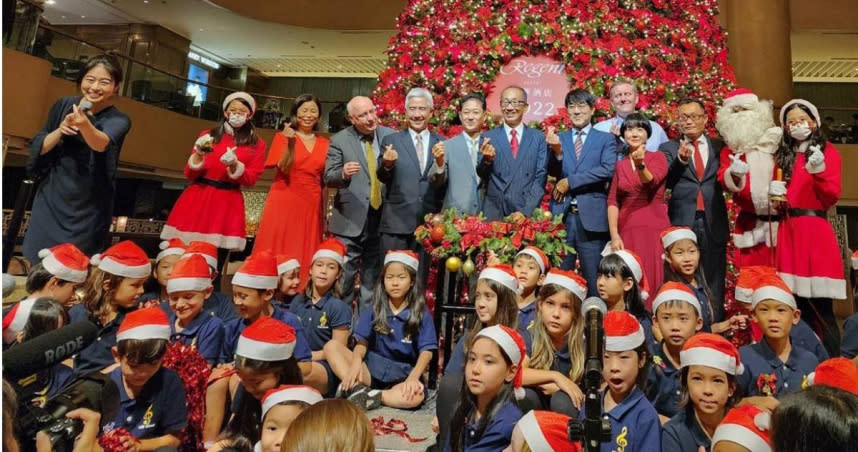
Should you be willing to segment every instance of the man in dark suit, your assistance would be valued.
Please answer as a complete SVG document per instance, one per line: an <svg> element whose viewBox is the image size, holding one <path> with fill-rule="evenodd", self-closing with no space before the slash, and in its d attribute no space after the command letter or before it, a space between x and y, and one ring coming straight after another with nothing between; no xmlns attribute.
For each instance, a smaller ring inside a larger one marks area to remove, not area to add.
<svg viewBox="0 0 858 452"><path fill-rule="evenodd" d="M713 296L712 304L716 320L723 319L723 303L726 268L726 243L729 237L727 212L721 185L716 181L719 165L719 152L725 145L720 139L707 137L705 133L708 117L701 100L688 98L680 101L677 113L679 128L683 135L679 140L672 140L661 145L660 150L666 155L669 166L666 188L671 191L668 213L672 225L691 227L696 234L701 253L700 263Z"/></svg>
<svg viewBox="0 0 858 452"><path fill-rule="evenodd" d="M486 102L483 95L476 93L470 93L462 99L459 108L459 117L463 128L463 132L444 142L447 165L447 174L448 184L444 200L443 209L455 208L458 212L469 215L477 214L482 211L484 183L491 171L491 163L494 157L494 149L487 139L481 139L480 135L486 118Z"/></svg>
<svg viewBox="0 0 858 452"><path fill-rule="evenodd" d="M538 207L543 196L547 173L547 148L543 134L524 125L522 119L528 107L526 91L519 86L509 86L502 91L500 104L504 122L503 126L486 132L483 136L489 139L496 152L487 188L483 211L488 220L501 219L514 213L525 216L530 216L533 210Z"/></svg>
<svg viewBox="0 0 858 452"><path fill-rule="evenodd" d="M382 210L382 185L376 176L377 157L382 153L381 141L395 131L377 124L376 108L368 97L358 96L350 100L346 108L352 125L334 135L330 142L324 174L324 182L327 187L337 189L328 228L336 237L346 245L346 255L343 278L343 299L350 303L354 285L355 275L360 271L361 278L358 311L370 306L372 291L381 267L379 235L378 229ZM308 261L301 265L311 265Z"/></svg>
<svg viewBox="0 0 858 452"><path fill-rule="evenodd" d="M590 122L595 110L595 98L588 90L574 89L567 94L564 100L573 128L559 135L550 127L547 132L546 140L552 151L548 172L559 180L552 194L551 211L556 214L564 215L567 243L574 248L577 254L568 255L561 266L565 269L574 269L576 259L580 260L580 272L588 282L588 291L591 296L597 294L598 269L602 250L610 239L607 215L607 192L614 173L617 157L616 139L612 134L596 130Z"/></svg>
<svg viewBox="0 0 858 452"><path fill-rule="evenodd" d="M382 252L401 249L418 250L414 234L416 227L424 222L424 216L428 213L436 213L441 210L446 182L446 170L443 137L428 130L428 125L433 113L433 101L431 93L423 88L412 88L406 96L406 119L409 127L405 130L385 137L382 141L383 154L379 160L377 172L379 180L386 186L382 216L380 226Z"/></svg>

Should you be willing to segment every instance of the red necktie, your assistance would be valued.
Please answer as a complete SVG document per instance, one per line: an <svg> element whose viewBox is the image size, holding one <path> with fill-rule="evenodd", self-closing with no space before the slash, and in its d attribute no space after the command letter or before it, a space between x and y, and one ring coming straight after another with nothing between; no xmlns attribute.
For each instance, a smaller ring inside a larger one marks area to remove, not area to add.
<svg viewBox="0 0 858 452"><path fill-rule="evenodd" d="M517 157L517 153L519 149L519 142L517 138L517 132L514 128L510 131L511 137L510 144L511 148L511 152L514 159L515 158Z"/></svg>
<svg viewBox="0 0 858 452"><path fill-rule="evenodd" d="M701 184L704 174L704 167L701 154L699 149L699 145L697 139L693 143L694 149L694 153L693 157L695 169L698 177L698 180ZM705 211L705 205L703 196L702 191L700 187L698 187L697 206L697 211Z"/></svg>

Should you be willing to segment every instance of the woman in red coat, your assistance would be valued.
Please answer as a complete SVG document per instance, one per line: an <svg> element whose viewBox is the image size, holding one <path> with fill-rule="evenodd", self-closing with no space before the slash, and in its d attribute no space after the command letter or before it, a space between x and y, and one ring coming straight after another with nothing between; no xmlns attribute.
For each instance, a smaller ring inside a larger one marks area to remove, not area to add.
<svg viewBox="0 0 858 452"><path fill-rule="evenodd" d="M832 356L839 356L839 334L832 308L832 299L845 299L846 285L840 248L834 231L827 219L826 211L836 204L841 194L841 157L835 147L823 138L819 129L820 119L816 106L802 99L794 99L785 104L780 113L780 120L784 130L783 143L776 155L777 166L782 168L786 185L785 201L781 207L782 219L777 238L776 265L780 275L797 297L798 306L802 314L821 336L823 344Z"/></svg>
<svg viewBox="0 0 858 452"><path fill-rule="evenodd" d="M161 239L180 238L187 243L197 240L209 242L222 249L240 251L244 249L246 241L244 202L240 187L253 187L263 170L266 143L256 133L250 120L256 109L256 101L246 92L236 92L227 96L223 103L224 114L218 126L200 133L184 170L185 175L191 182L176 202L161 233Z"/></svg>

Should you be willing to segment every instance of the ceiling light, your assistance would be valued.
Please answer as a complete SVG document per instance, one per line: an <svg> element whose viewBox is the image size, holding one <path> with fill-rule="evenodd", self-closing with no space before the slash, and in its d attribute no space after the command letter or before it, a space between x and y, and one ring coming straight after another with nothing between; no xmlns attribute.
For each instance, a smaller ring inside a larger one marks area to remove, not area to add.
<svg viewBox="0 0 858 452"><path fill-rule="evenodd" d="M149 0L143 0L144 5L145 4L148 4L149 2Z"/></svg>
<svg viewBox="0 0 858 452"><path fill-rule="evenodd" d="M45 3L47 5L52 5L56 3L55 0L46 0Z"/></svg>
<svg viewBox="0 0 858 452"><path fill-rule="evenodd" d="M82 18L82 19L87 17L85 15L81 15L80 18Z"/></svg>

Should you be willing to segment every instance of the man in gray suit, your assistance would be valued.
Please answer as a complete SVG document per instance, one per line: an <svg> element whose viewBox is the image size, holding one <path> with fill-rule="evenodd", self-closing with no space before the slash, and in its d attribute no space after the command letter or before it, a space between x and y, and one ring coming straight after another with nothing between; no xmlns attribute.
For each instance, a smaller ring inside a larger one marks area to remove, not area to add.
<svg viewBox="0 0 858 452"><path fill-rule="evenodd" d="M356 272L360 272L361 278L358 312L370 306L373 287L378 277L381 265L379 235L379 224L381 217L383 184L377 179L377 161L382 152L381 141L394 130L379 125L375 107L368 97L356 96L347 103L347 112L353 125L335 134L331 139L325 167L324 180L326 187L337 189L328 230L347 246L344 268L342 297L348 304L351 300Z"/></svg>
<svg viewBox="0 0 858 452"><path fill-rule="evenodd" d="M486 118L486 101L483 95L476 93L470 93L461 100L459 108L459 116L463 129L462 133L444 142L447 158L448 186L443 206L443 211L453 207L460 213L471 215L481 212L485 186L485 180L490 176L492 168L491 163L494 157L494 149L487 138L480 143L480 137Z"/></svg>

